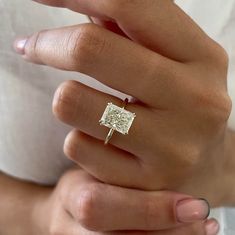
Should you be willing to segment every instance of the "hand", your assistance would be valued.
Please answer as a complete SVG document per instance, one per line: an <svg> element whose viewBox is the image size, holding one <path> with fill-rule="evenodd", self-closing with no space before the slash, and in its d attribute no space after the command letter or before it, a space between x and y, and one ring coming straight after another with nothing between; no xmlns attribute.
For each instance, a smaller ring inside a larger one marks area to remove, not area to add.
<svg viewBox="0 0 235 235"><path fill-rule="evenodd" d="M106 185L99 182L81 170L73 169L65 173L59 182L56 188L49 187L45 187L21 181L4 175L0 173L0 234L9 235L117 235L126 234L140 235L148 233L152 235L179 235L183 234L202 235L214 235L218 230L219 226L216 220L212 219L208 220L204 220L208 212L208 206L206 202L202 200L194 199L186 195L178 194L170 192L146 192L137 190L125 189L118 187ZM110 230L113 229L126 229L129 231L105 232L93 232L89 230ZM131 228L142 229L146 229L146 232L130 231ZM163 231L148 231L157 228L170 228Z"/></svg>
<svg viewBox="0 0 235 235"><path fill-rule="evenodd" d="M170 192L148 192L131 189L127 189L109 185L99 182L89 175L81 170L74 169L68 172L63 176L54 192L49 194L42 204L40 202L36 208L37 222L39 217L43 219L36 234L53 235L125 235L129 234L138 235L144 235L148 230L148 234L155 235L180 235L184 234L199 235L215 235L218 230L218 224L214 219L203 221L208 215L208 205L205 201L191 198L191 197ZM145 232L137 231L138 230L145 230Z"/></svg>
<svg viewBox="0 0 235 235"><path fill-rule="evenodd" d="M112 96L99 92L73 81L63 83L57 91L54 99L53 108L55 115L64 122L70 124L78 129L69 134L65 144L65 153L87 171L104 182L117 185L148 190L160 190L164 189L175 190L201 197L208 198L212 205L216 206L233 202L227 200L231 190L234 168L234 161L231 155L231 135L227 128L227 122L231 109L231 102L226 90L227 68L228 59L224 50L212 40L186 15L172 1L162 0L128 1L117 0L113 1L105 0L98 0L95 5L92 0L63 1L43 0L39 2L70 8L82 13L97 17L105 21L111 20L130 38L123 37L96 25L87 24L40 32L16 43L16 49L25 59L36 63L45 64L62 69L81 72L91 76L111 87L133 96L138 100L126 107L137 115L129 134L125 136L115 134L111 140L109 146L103 147L103 141L107 134L107 128L101 127L98 122L108 102L121 106L121 100Z"/></svg>

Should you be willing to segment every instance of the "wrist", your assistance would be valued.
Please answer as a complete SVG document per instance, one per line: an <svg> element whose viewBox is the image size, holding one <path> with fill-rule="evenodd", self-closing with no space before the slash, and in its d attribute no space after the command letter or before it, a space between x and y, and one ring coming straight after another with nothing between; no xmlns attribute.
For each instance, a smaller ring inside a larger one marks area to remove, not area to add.
<svg viewBox="0 0 235 235"><path fill-rule="evenodd" d="M0 194L0 234L9 235L34 235L34 227L36 225L33 219L34 208L38 203L43 192L44 192L45 188L40 186L14 179L3 174L0 174L0 191L5 192Z"/></svg>
<svg viewBox="0 0 235 235"><path fill-rule="evenodd" d="M39 194L34 198L32 206L31 216L32 232L31 234L36 235L47 234L48 229L47 225L49 224L48 221L48 220L50 217L50 212L49 208L51 208L51 201L52 193L53 189L48 187L49 188L45 188L42 190L40 190Z"/></svg>

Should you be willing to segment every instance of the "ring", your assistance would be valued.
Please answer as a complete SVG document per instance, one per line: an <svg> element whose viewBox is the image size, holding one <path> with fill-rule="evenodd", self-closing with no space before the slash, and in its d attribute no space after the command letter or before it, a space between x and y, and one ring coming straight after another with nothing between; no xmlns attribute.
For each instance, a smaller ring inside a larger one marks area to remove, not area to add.
<svg viewBox="0 0 235 235"><path fill-rule="evenodd" d="M106 127L110 128L110 130L105 140L104 144L107 145L110 140L114 132L116 131L124 135L127 135L132 124L136 116L136 114L129 111L125 109L128 103L127 97L124 101L124 106L122 107L117 106L111 103L108 103L104 112L100 120L99 121L100 125L106 126Z"/></svg>

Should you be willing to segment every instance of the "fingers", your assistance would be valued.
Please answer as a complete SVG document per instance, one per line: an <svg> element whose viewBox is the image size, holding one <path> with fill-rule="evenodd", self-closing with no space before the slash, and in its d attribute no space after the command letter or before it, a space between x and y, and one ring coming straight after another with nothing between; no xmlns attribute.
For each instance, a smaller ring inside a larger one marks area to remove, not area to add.
<svg viewBox="0 0 235 235"><path fill-rule="evenodd" d="M118 187L100 183L95 183L94 179L85 173L82 172L77 178L74 185L70 180L70 192L69 197L64 198L64 203L66 208L71 214L75 220L85 228L89 230L96 231L133 230L146 230L150 231L170 229L194 222L203 221L208 216L209 210L208 205L204 200L191 198L187 196L166 191L158 192L148 192Z"/></svg>
<svg viewBox="0 0 235 235"><path fill-rule="evenodd" d="M149 232L148 234L151 235L217 235L219 231L219 226L218 222L214 219L210 219L205 222L199 222L184 226L174 229L173 229L158 231ZM147 233L141 232L130 232L130 235L144 235Z"/></svg>
<svg viewBox="0 0 235 235"><path fill-rule="evenodd" d="M102 0L96 1L96 5L92 0L70 0L66 1L48 0L42 0L37 2L39 2L56 6L66 7L81 13L104 19L117 22L118 26L132 39L154 50L167 57L180 61L199 60L197 59L208 58L209 52L204 48L210 47L212 53L216 49L215 44L177 5L170 0L134 0L130 1L122 0L116 0L112 1L108 0Z"/></svg>
<svg viewBox="0 0 235 235"><path fill-rule="evenodd" d="M87 172L104 183L125 187L146 190L160 190L166 187L166 178L162 174L162 170L152 169L146 166L143 160L127 152L110 145L104 146L103 140L99 140L85 134L78 130L73 130L67 135L64 145L64 152L66 156ZM142 151L146 152L146 148L142 146ZM143 154L141 156L147 158L147 153Z"/></svg>
<svg viewBox="0 0 235 235"><path fill-rule="evenodd" d="M98 140L91 137L77 130L73 130L75 131L70 132L65 141L64 151L68 158L72 160L81 167L89 173L101 181L109 184L118 185L124 187L145 189L146 179L143 175L141 166L138 161L134 156L129 153L116 148L108 144L105 148L103 141Z"/></svg>
<svg viewBox="0 0 235 235"><path fill-rule="evenodd" d="M44 64L61 69L81 72L93 77L108 86L137 98L147 104L156 106L156 102L160 106L176 99L172 97L179 96L177 89L177 81L176 77L182 74L183 66L159 55L135 43L128 39L93 24L85 24L79 26L67 27L59 29L43 31L33 35L25 40L20 40L15 43L15 48L18 53L23 54L23 58L36 63ZM170 95L165 90L171 90Z"/></svg>
<svg viewBox="0 0 235 235"><path fill-rule="evenodd" d="M75 234L78 235L127 235L147 235L145 234L152 235L189 235L187 234L194 235L217 235L219 231L219 225L217 221L213 219L211 219L204 222L199 222L195 223L185 226L174 229L157 231L147 231L149 232L143 231L124 231L104 232L98 232L100 233L88 231L84 228L82 227L78 227L80 228L76 230L80 232Z"/></svg>
<svg viewBox="0 0 235 235"><path fill-rule="evenodd" d="M68 124L78 128L78 129L87 134L101 140L105 140L106 137L109 131L109 128L100 125L99 122L108 102L112 102L112 103L122 107L123 103L120 99L114 97L103 93L83 85L75 81L69 81L62 84L58 89L55 95L53 103L53 112L59 119ZM146 135L153 135L151 127L147 129L146 126L151 124L150 122L152 115L151 111L137 104L133 104L129 103L126 109L138 115L133 122L128 135L123 135L117 132L114 133L109 143L133 154L145 151L145 147L151 144ZM145 123L149 120L149 124Z"/></svg>

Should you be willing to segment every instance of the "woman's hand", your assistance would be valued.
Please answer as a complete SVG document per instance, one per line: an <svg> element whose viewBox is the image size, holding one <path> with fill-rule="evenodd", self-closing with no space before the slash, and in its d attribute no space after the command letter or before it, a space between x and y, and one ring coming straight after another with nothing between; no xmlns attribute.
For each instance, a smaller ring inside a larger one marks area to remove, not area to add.
<svg viewBox="0 0 235 235"><path fill-rule="evenodd" d="M104 147L103 142L109 129L99 126L99 120L108 102L121 106L122 100L89 88L74 81L63 83L57 91L54 99L53 108L55 115L64 122L69 124L79 129L70 133L65 143L65 153L79 165L91 174L104 182L117 185L148 190L159 190L164 189L175 190L202 197L207 198L213 206L235 202L228 200L228 195L235 193L231 187L235 164L231 151L231 135L227 128L227 122L231 109L231 102L226 89L227 69L228 59L224 50L212 40L185 14L170 0L131 0L99 0L95 3L91 0L63 1L43 0L39 2L70 8L82 13L97 17L104 21L112 21L126 34L126 38L93 24L87 24L40 32L33 35L27 39L16 42L16 49L25 59L36 63L45 64L61 69L81 72L91 76L111 87L133 96L138 100L129 104L127 110L134 112L137 116L128 136L115 134L111 140L109 146Z"/></svg>
<svg viewBox="0 0 235 235"><path fill-rule="evenodd" d="M202 200L193 198L189 196L170 192L147 192L122 188L108 185L99 182L89 175L81 170L73 169L64 174L56 188L46 187L36 185L28 183L0 174L0 234L9 235L119 235L143 235L147 233L153 235L180 235L184 234L199 235L215 235L219 227L218 223L214 219L206 220L209 208L206 202ZM107 232L111 230L127 230L125 231ZM152 231L150 230L165 229L161 231ZM135 230L147 230L144 232Z"/></svg>
<svg viewBox="0 0 235 235"><path fill-rule="evenodd" d="M53 193L49 195L44 202L37 205L36 211L40 213L36 213L36 219L43 218L36 234L53 235L123 235L131 234L136 235L145 235L147 230L151 235L178 235L184 234L201 235L216 234L218 231L218 224L214 219L203 221L208 215L208 204L204 201L200 199L194 199L188 196L169 192L148 192L123 188L109 185L99 182L83 171L74 169L68 172L61 179Z"/></svg>

